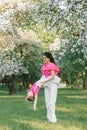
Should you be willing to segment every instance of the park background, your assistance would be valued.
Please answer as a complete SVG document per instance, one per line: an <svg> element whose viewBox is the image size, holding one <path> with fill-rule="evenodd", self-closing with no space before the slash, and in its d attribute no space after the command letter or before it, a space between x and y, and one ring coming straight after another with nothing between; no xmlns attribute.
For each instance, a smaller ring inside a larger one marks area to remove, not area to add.
<svg viewBox="0 0 87 130"><path fill-rule="evenodd" d="M86 120L87 122L87 21L87 4L86 0L26 0L0 0L0 130L47 130L51 129L60 130L87 130ZM26 90L30 87L30 85L41 77L41 67L43 63L42 55L46 51L50 51L53 55L55 59L56 63L59 67L61 71L60 75L62 83L67 83L66 87L58 90L58 96L57 105L56 112L57 110L58 123L53 125L48 123L45 116L46 114L46 110L44 100L44 91L42 87L39 96L38 108L37 112L33 112L32 107L32 103L25 103Z"/></svg>

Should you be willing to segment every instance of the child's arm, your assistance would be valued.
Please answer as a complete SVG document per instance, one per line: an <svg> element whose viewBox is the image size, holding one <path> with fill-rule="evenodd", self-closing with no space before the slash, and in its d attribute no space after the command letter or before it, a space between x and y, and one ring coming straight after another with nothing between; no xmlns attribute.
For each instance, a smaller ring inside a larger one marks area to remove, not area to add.
<svg viewBox="0 0 87 130"><path fill-rule="evenodd" d="M38 95L36 95L34 100L33 109L35 112L37 109L36 104L37 106Z"/></svg>

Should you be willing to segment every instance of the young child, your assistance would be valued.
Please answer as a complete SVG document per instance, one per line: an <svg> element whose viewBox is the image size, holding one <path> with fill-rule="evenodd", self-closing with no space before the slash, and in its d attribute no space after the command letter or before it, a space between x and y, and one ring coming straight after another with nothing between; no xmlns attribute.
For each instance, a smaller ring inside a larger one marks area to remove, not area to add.
<svg viewBox="0 0 87 130"><path fill-rule="evenodd" d="M39 80L32 85L32 86L28 91L27 95L26 100L33 101L34 101L33 108L34 111L38 110L37 109L36 104L37 106L38 94L41 87L42 85L43 87L42 82L44 82L49 79L49 77L45 78L47 77L43 76L39 79L41 80ZM49 82L53 82L59 84L60 80L61 79L57 76L55 76L56 77L52 80L47 82L47 84L46 82L44 86L47 86L45 85L49 84Z"/></svg>

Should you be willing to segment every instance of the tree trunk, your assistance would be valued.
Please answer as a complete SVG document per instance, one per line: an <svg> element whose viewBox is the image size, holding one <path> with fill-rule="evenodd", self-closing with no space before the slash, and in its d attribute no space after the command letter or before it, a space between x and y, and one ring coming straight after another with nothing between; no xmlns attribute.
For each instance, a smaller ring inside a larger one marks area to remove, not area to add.
<svg viewBox="0 0 87 130"><path fill-rule="evenodd" d="M15 76L13 74L12 79L9 85L9 95L13 95L11 94L16 93L16 90L15 83L16 85L15 80Z"/></svg>
<svg viewBox="0 0 87 130"><path fill-rule="evenodd" d="M83 82L83 89L86 90L87 90L87 79L84 79Z"/></svg>
<svg viewBox="0 0 87 130"><path fill-rule="evenodd" d="M9 87L9 95L12 95L13 91L12 93L12 84L10 82Z"/></svg>
<svg viewBox="0 0 87 130"><path fill-rule="evenodd" d="M20 80L19 87L19 91L22 91L23 89L23 84L22 80Z"/></svg>

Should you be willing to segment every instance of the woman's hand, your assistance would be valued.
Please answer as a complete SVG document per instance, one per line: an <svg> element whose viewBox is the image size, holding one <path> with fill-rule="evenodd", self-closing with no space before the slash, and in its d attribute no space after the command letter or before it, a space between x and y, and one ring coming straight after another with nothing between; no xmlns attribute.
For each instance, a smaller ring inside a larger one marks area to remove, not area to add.
<svg viewBox="0 0 87 130"><path fill-rule="evenodd" d="M44 86L45 84L45 82L41 82L41 86Z"/></svg>
<svg viewBox="0 0 87 130"><path fill-rule="evenodd" d="M36 111L37 109L36 105L35 107L34 105L33 110Z"/></svg>

